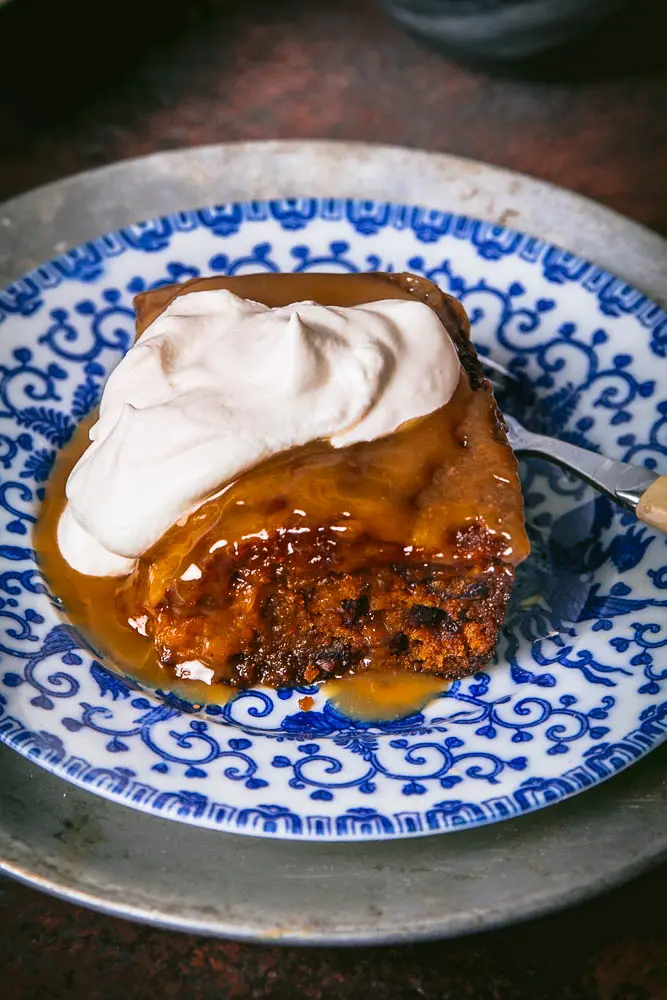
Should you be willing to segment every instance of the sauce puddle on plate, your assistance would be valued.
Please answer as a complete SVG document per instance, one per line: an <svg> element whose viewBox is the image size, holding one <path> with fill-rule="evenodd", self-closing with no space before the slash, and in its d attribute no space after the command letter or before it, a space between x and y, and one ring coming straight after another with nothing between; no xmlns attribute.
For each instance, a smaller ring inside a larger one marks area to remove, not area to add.
<svg viewBox="0 0 667 1000"><path fill-rule="evenodd" d="M339 712L352 719L369 722L396 720L419 712L433 699L445 691L451 682L444 679L424 674L392 672L371 671L327 682L324 686L324 692Z"/></svg>

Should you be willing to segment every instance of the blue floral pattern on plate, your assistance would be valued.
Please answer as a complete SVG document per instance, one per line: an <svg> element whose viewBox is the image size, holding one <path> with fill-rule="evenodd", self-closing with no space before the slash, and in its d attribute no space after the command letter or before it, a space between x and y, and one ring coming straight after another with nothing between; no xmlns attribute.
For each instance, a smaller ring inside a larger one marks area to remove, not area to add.
<svg viewBox="0 0 667 1000"><path fill-rule="evenodd" d="M132 296L141 290L211 272L408 270L425 274L464 301L478 349L511 368L526 387L510 404L530 427L666 471L667 405L658 392L667 347L667 315L627 284L572 254L525 235L465 217L422 208L364 201L305 198L213 206L131 226L68 252L0 293L0 739L62 777L129 806L208 827L270 836L351 840L424 834L501 820L559 801L616 773L663 740L667 731L667 561L664 540L556 470L538 462L525 463L522 475L533 555L521 568L495 666L452 685L422 711L395 722L371 723L347 719L318 689L244 691L227 704L195 708L172 694L148 692L111 671L61 616L47 592L31 547L31 531L56 454L99 400L105 378L130 344L133 331ZM315 702L308 712L299 703L306 694Z"/></svg>

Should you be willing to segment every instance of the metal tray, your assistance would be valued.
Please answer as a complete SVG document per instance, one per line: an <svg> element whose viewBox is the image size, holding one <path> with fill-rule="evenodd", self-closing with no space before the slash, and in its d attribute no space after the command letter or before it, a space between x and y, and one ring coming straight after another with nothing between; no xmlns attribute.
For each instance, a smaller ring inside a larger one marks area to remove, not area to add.
<svg viewBox="0 0 667 1000"><path fill-rule="evenodd" d="M570 801L529 816L484 828L408 841L347 845L269 841L208 831L152 817L112 803L67 784L0 747L0 871L66 899L110 913L173 928L237 938L298 943L381 943L456 935L533 917L589 897L642 871L667 856L666 745L620 776ZM0 206L0 287L41 262L82 241L143 218L211 202L306 195L380 198L460 211L529 232L585 255L664 303L667 242L639 226L577 196L507 171L447 156L387 147L320 142L276 142L216 146L146 157L59 181Z"/></svg>

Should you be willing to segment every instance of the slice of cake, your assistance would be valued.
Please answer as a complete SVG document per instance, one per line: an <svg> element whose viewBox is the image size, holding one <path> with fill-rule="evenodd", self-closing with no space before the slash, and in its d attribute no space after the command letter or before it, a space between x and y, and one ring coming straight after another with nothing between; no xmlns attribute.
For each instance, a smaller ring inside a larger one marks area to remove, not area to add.
<svg viewBox="0 0 667 1000"><path fill-rule="evenodd" d="M62 554L84 583L87 575L112 579L116 619L154 646L160 665L175 675L245 687L259 683L283 687L371 670L416 671L452 678L480 669L493 653L518 564L528 553L516 460L506 440L502 421L471 344L463 306L428 281L408 274L275 274L201 279L141 294L136 300L138 341L109 379L89 447L70 475L58 536Z"/></svg>

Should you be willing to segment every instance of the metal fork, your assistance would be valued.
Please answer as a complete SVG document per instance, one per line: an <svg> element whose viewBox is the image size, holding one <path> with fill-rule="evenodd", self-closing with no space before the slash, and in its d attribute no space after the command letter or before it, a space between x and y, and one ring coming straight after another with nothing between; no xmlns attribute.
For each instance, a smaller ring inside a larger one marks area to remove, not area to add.
<svg viewBox="0 0 667 1000"><path fill-rule="evenodd" d="M609 458L561 440L529 431L515 417L503 412L509 443L517 454L534 455L552 462L580 477L624 508L635 512L636 516L645 523L662 531L667 531L667 476L662 476L647 468ZM502 393L520 391L520 382L504 367L491 359L480 356L480 362L495 391Z"/></svg>

